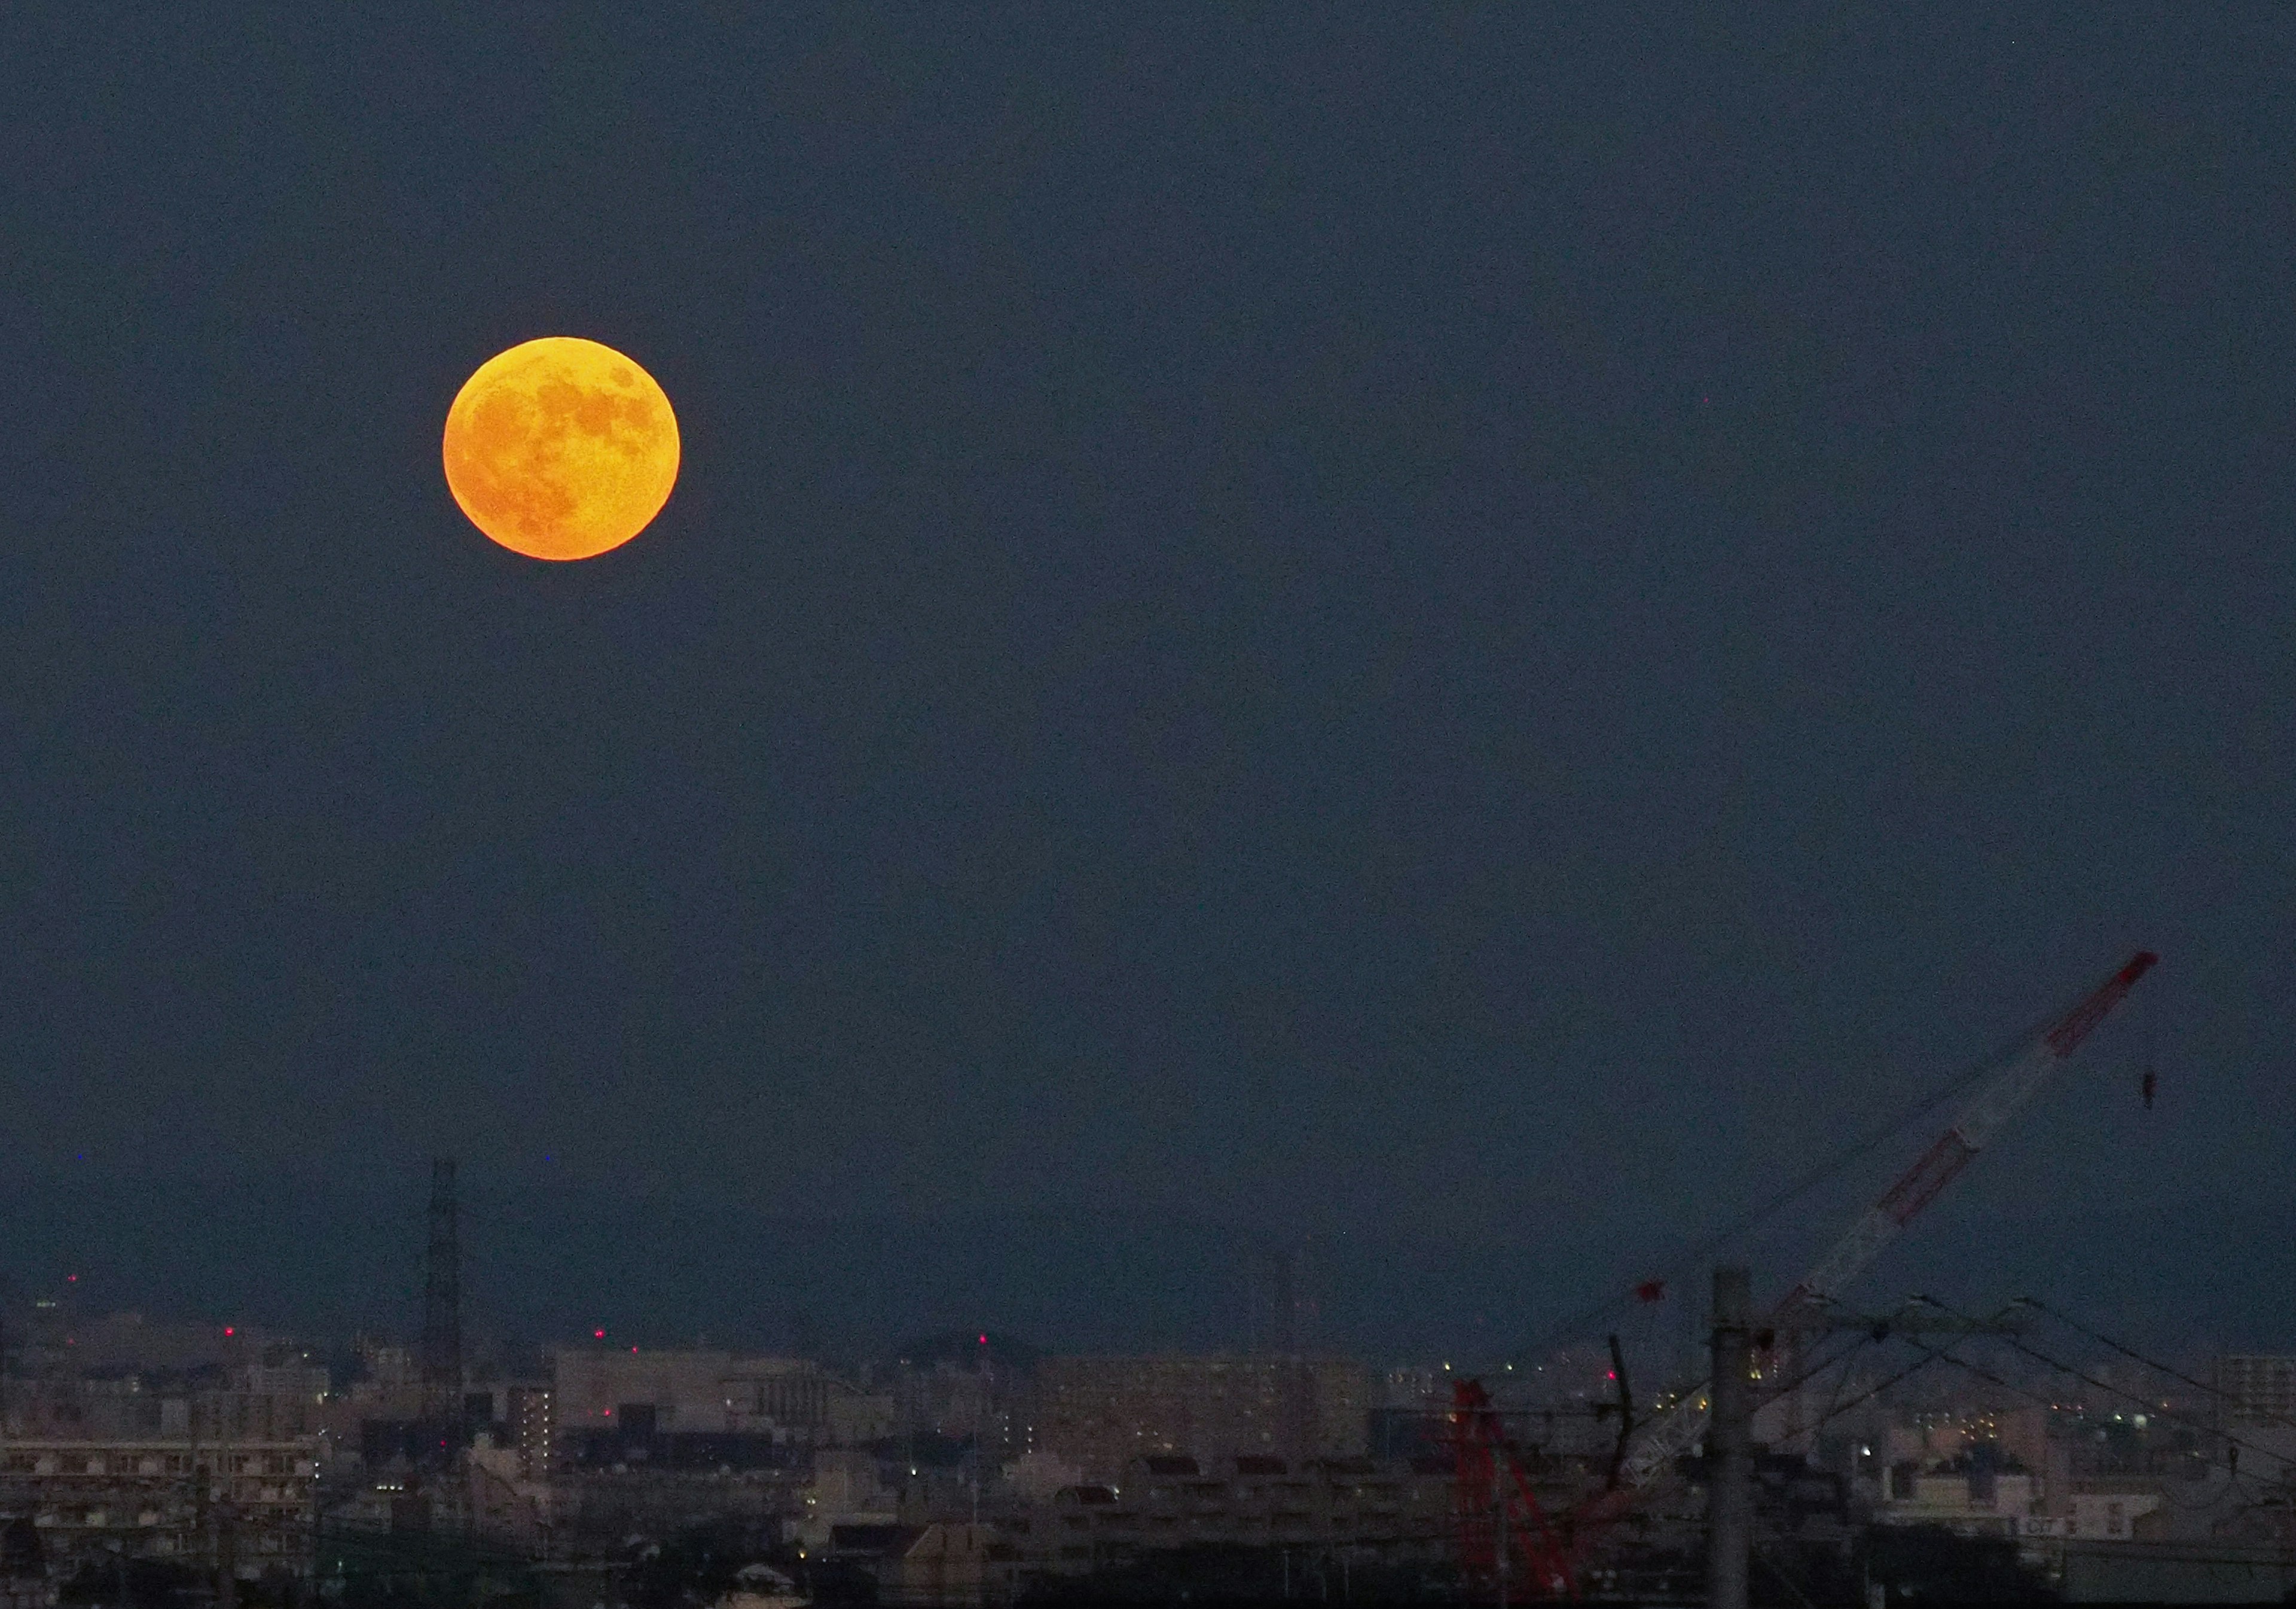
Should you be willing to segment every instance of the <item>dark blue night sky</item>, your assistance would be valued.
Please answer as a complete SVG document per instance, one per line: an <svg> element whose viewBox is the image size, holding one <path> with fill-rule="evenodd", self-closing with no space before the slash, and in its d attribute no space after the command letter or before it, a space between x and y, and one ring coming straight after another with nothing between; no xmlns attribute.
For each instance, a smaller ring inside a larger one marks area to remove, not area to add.
<svg viewBox="0 0 2296 1609"><path fill-rule="evenodd" d="M1541 8L271 5L12 6L0 21L0 1206L18 1290L83 1269L86 1301L305 1324L411 1324L427 1155L463 1159L474 1322L545 1337L606 1318L653 1334L867 1338L977 1323L1055 1346L1233 1345L1256 1252L1308 1240L1326 1342L1381 1355L1493 1351L1623 1283L2148 945L2165 959L2126 1013L1865 1287L1996 1301L2030 1289L2127 1333L2285 1347L2296 1339L2296 1013L2291 1013L2296 469L2296 15L2285 4L1692 8ZM437 451L447 402L486 356L538 333L585 334L637 357L678 406L685 472L648 535L589 564L538 566L479 539L445 493ZM1926 1136L1911 1133L1751 1249L1777 1288Z"/></svg>

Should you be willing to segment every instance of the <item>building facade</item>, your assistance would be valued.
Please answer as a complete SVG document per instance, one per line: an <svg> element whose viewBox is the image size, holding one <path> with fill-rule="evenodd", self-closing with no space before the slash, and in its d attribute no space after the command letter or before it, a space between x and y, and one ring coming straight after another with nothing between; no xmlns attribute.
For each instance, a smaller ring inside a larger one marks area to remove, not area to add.
<svg viewBox="0 0 2296 1609"><path fill-rule="evenodd" d="M213 1564L228 1556L242 1571L275 1564L300 1572L309 1567L316 1474L316 1438L201 1444L182 1441L10 1441L0 1455L0 1513L30 1516L53 1568L95 1552Z"/></svg>
<svg viewBox="0 0 2296 1609"><path fill-rule="evenodd" d="M2230 1355L2218 1358L2215 1369L2217 1388L2224 1403L2223 1413L2228 1423L2234 1425L2296 1424L2296 1357L2279 1355Z"/></svg>
<svg viewBox="0 0 2296 1609"><path fill-rule="evenodd" d="M1027 1574L1074 1575L1105 1570L1150 1552L1210 1547L1300 1550L1301 1556L1347 1555L1360 1564L1439 1560L1456 1542L1453 1474L1447 1465L1431 1461L1412 1464L1356 1457L1293 1460L1249 1454L1210 1462L1186 1457L1157 1455L1130 1461L1115 1485L1087 1485L1062 1490L1005 1523L1013 1568Z"/></svg>
<svg viewBox="0 0 2296 1609"><path fill-rule="evenodd" d="M510 1386L505 1392L504 1425L512 1447L515 1451L520 1479L546 1484L552 1477L556 1425L554 1390L546 1385Z"/></svg>
<svg viewBox="0 0 2296 1609"><path fill-rule="evenodd" d="M1135 1457L1177 1456L1210 1460L1252 1456L1290 1459L1362 1457L1367 1449L1371 1383L1365 1368L1349 1360L1293 1358L1164 1356L1138 1358L1074 1357L1046 1359L1038 1368L1032 1446L1098 1481L1112 1481Z"/></svg>
<svg viewBox="0 0 2296 1609"><path fill-rule="evenodd" d="M716 1350L619 1351L603 1348L562 1349L553 1354L554 1417L560 1434L616 1427L615 1420L643 1419L655 1434L697 1433L776 1435L804 1441L816 1439L829 1421L830 1381L816 1365L807 1359L747 1356Z"/></svg>

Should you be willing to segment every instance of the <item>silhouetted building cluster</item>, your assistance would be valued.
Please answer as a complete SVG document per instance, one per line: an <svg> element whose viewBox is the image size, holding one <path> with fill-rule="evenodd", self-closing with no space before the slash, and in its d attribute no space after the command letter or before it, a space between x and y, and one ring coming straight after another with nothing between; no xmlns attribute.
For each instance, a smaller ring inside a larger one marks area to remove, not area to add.
<svg viewBox="0 0 2296 1609"><path fill-rule="evenodd" d="M335 1353L231 1329L217 1336L126 1318L89 1324L27 1320L0 1389L0 1609L45 1609L69 1581L98 1597L126 1566L176 1571L171 1590L289 1597L297 1580L336 1597L411 1569L467 1582L496 1571L489 1593L541 1591L515 1571L547 1568L605 1603L636 1580L705 1569L679 1548L762 1571L750 1583L923 1606L1102 1596L1428 1595L1457 1588L1460 1528L1447 1367L1384 1368L1307 1352L1050 1356L983 1333L931 1337L853 1367L740 1350L591 1343L521 1353L463 1342L451 1392L417 1347L365 1338ZM1795 1404L1755 1468L1764 1556L1820 1600L1880 1570L1910 1591L2014 1585L2082 1597L2191 1592L2194 1558L2261 1597L2296 1587L2296 1359L2227 1355L2182 1396L2133 1401L2138 1374L2095 1375L2096 1391L2053 1401L1970 1383L1932 1391L1847 1379L1850 1408ZM1497 1406L1541 1504L1560 1515L1602 1490L1618 1441L1604 1359L1588 1351L1498 1380ZM1705 1477L1695 1456L1587 1566L1589 1592L1661 1597L1696 1591ZM81 1334L103 1334L102 1367L81 1367ZM159 1362L135 1363L135 1336L152 1336Z"/></svg>
<svg viewBox="0 0 2296 1609"><path fill-rule="evenodd" d="M1369 1371L1351 1360L1275 1356L1152 1357L1149 1358L1075 1357L1048 1359L1037 1374L1033 1446L1096 1480L1110 1480L1137 1457L1172 1455L1215 1459L1256 1455L1292 1460L1360 1457L1367 1449L1372 1391Z"/></svg>

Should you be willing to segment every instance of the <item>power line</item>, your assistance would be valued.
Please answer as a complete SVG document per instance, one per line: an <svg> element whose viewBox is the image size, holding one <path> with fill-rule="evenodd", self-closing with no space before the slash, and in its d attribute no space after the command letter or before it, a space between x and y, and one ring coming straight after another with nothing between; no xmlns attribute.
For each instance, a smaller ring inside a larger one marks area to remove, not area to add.
<svg viewBox="0 0 2296 1609"><path fill-rule="evenodd" d="M1816 1605L1793 1577L1759 1540L1750 1540L1750 1551L1752 1556L1766 1566L1773 1575L1805 1609L1816 1609Z"/></svg>
<svg viewBox="0 0 2296 1609"><path fill-rule="evenodd" d="M2013 1335L2000 1337L2013 1349L2052 1368L2144 1408L2151 1415L2221 1439L2267 1458L2281 1457L2273 1450L2226 1433L2220 1428L2154 1405L2152 1400L2118 1387L2030 1347ZM1988 1374L1983 1376L2038 1401L2045 1400L2023 1388ZM1942 1303L1936 1303L1939 1309L1959 1318L1966 1318ZM1960 1359L1952 1361L1975 1372L1982 1372Z"/></svg>
<svg viewBox="0 0 2296 1609"><path fill-rule="evenodd" d="M1888 1338L1899 1341L1924 1354L1917 1362L1819 1416L1808 1428L1813 1431L1882 1392L1932 1362L1942 1361L1956 1365L2038 1403L2047 1400L1954 1355L1954 1348L1964 1343L1958 1341L1944 1348L1931 1348L1909 1334L1892 1331Z"/></svg>
<svg viewBox="0 0 2296 1609"><path fill-rule="evenodd" d="M2053 1408L2056 1406L2039 1394L1968 1361L1945 1354L1937 1354L1948 1361L2034 1403ZM2170 1501L2177 1506L2190 1510L2209 1506L2205 1504L2189 1505L2178 1502L2171 1497ZM2234 1476L2226 1488L2228 1492L2239 1484L2239 1477ZM2253 1509L2266 1505L2252 1502L2245 1505L2245 1509ZM2078 1373L2068 1368L2067 1373ZM2243 1442L2238 1445L2252 1445Z"/></svg>
<svg viewBox="0 0 2296 1609"><path fill-rule="evenodd" d="M1918 1361L1849 1401L1830 1408L1816 1419L1808 1428L1813 1431L1867 1400L1933 1362L1948 1362L1976 1376L2036 1404L2053 1408L2057 1406L2048 1399L1981 1366L1954 1355L1950 1347L1944 1349L1930 1348L1911 1336L1900 1334L1894 1337L1924 1354ZM2088 1378L2079 1371L2028 1348L2019 1348L2050 1367L2079 1378ZM2234 1437L2225 1436L2225 1440L2269 1457L2275 1456L2264 1449ZM2147 1401L2100 1382L2090 1381L2103 1389L2114 1391L2141 1404ZM2190 1424L2194 1423L2170 1413L2162 1413L2161 1416ZM2238 1476L2226 1488L2229 1493L2238 1483ZM2252 1508L2261 1506L2252 1502L2245 1506ZM2194 1506L2179 1503L2178 1506Z"/></svg>
<svg viewBox="0 0 2296 1609"><path fill-rule="evenodd" d="M1812 1361L1792 1378L1777 1383L1772 1389L1774 1395L1783 1397L1827 1370L1846 1363L1871 1340L1869 1334L1860 1332L1850 1337L1850 1344L1845 1348L1838 1348L1833 1357ZM1837 1338L1828 1336L1828 1342L1820 1343L1821 1347Z"/></svg>
<svg viewBox="0 0 2296 1609"><path fill-rule="evenodd" d="M1850 1363L1866 1346L1876 1339L1870 1332L1857 1335L1855 1343L1841 1360L1842 1367L1824 1411L1814 1422L1814 1425L1824 1424L1833 1415L1841 1392L1850 1378Z"/></svg>
<svg viewBox="0 0 2296 1609"><path fill-rule="evenodd" d="M2018 1033L1927 1096L1741 1214L1720 1229L1681 1252L1657 1277L1660 1285L1676 1283L1711 1256L1805 1194L1829 1181L2019 1053L2063 1012L2036 1019ZM1628 1304L1636 1297L1632 1290L1614 1294L1552 1327L1531 1344L1517 1350L1514 1358L1540 1355Z"/></svg>
<svg viewBox="0 0 2296 1609"><path fill-rule="evenodd" d="M2259 1417L2287 1428L2296 1428L2296 1419L2249 1408L2237 1398L2218 1386L2201 1382L2095 1331L2038 1300L2030 1296L2021 1299L2025 1304L2049 1315L2090 1341L2104 1346L2144 1366L2201 1391L2216 1399L2257 1413Z"/></svg>
<svg viewBox="0 0 2296 1609"><path fill-rule="evenodd" d="M1840 1404L1815 1421L1808 1428L1813 1431L1884 1391L1938 1360L1959 1362L1948 1352L1921 1346L1925 1355L1913 1364L1882 1381L1857 1396Z"/></svg>

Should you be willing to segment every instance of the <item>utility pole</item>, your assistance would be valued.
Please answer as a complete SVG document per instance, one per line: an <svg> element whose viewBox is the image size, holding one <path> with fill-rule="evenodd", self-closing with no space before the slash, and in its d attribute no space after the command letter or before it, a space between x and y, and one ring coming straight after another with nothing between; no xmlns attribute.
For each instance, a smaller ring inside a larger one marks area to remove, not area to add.
<svg viewBox="0 0 2296 1609"><path fill-rule="evenodd" d="M455 1160L442 1157L433 1160L425 1269L424 1306L420 1361L425 1437L447 1443L444 1448L426 1446L423 1464L451 1465L461 1438L463 1371L457 1203Z"/></svg>
<svg viewBox="0 0 2296 1609"><path fill-rule="evenodd" d="M1709 1609L1746 1609L1751 1523L1751 1304L1750 1271L1744 1267L1717 1267L1713 1278L1712 1376L1706 1457L1709 1498Z"/></svg>
<svg viewBox="0 0 2296 1609"><path fill-rule="evenodd" d="M1800 1321L1809 1309L1824 1310L2009 1123L2160 959L2151 951L2139 951L2072 1010L2031 1038L2005 1062L1992 1066L1950 1127L1874 1204L1764 1318L1762 1328L1781 1331L1814 1327ZM1622 1488L1643 1488L1697 1444L1702 1417L1695 1393L1684 1406L1653 1422L1620 1472Z"/></svg>

